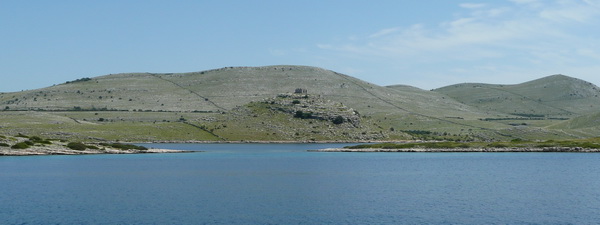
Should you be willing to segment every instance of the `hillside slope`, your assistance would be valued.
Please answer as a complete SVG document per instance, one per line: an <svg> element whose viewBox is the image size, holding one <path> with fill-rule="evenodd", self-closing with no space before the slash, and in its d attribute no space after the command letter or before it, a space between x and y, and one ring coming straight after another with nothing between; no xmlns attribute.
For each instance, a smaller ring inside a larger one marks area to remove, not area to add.
<svg viewBox="0 0 600 225"><path fill-rule="evenodd" d="M263 67L231 67L192 73L133 73L84 78L41 89L10 93L0 93L0 132L13 135L23 133L56 137L66 136L83 139L139 141L238 141L242 140L265 141L295 141L370 140L425 139L482 140L522 138L560 138L582 136L568 130L550 128L559 122L553 117L568 118L596 110L596 87L588 83L563 76L554 76L518 85L461 84L430 91L402 85L383 87L332 71L309 66L267 66ZM296 118L293 111L303 111L289 101L284 103L286 110L274 110L268 102L278 102L277 96L293 94L297 89L319 106L303 105L318 115L338 115L339 110L354 113L352 121L361 121L359 126L331 125L332 116L324 120L304 120ZM545 120L538 120L537 114L541 114ZM344 107L332 107L326 102ZM589 108L581 109L587 103Z"/></svg>
<svg viewBox="0 0 600 225"><path fill-rule="evenodd" d="M368 116L379 115L383 117L395 118L408 117L391 123L399 123L406 120L434 120L447 117L480 118L481 114L475 109L438 94L426 91L405 90L383 87L359 80L346 75L319 68L303 66L268 66L264 67L230 67L200 72L175 74L155 74L145 73L109 75L70 82L46 88L21 92L0 94L0 108L15 110L105 110L190 112L194 111L211 112L223 112L248 103L275 96L281 93L289 93L298 88L306 89L309 94L319 96L342 103Z"/></svg>
<svg viewBox="0 0 600 225"><path fill-rule="evenodd" d="M391 108L403 108L407 112L434 114L440 110L445 110L448 115L476 115L478 111L450 99L445 99L438 94L419 90L406 90L382 87L331 71L314 67L296 66L269 66L267 67L232 67L193 73L171 74L153 74L147 73L107 75L30 91L0 94L0 107L15 110L70 110L76 107L86 110L93 109L171 111L225 111L250 102L272 97L278 94L292 92L297 88L306 89L310 95L318 95L338 101L356 109L377 112L389 112ZM397 104L403 107L392 106Z"/></svg>
<svg viewBox="0 0 600 225"><path fill-rule="evenodd" d="M447 95L462 103L475 107L483 111L488 112L493 111L522 116L531 115L529 116L561 117L570 118L600 111L600 88L588 82L574 78L562 75L553 75L521 84L511 85L500 85L469 83L453 85L433 90L436 92Z"/></svg>

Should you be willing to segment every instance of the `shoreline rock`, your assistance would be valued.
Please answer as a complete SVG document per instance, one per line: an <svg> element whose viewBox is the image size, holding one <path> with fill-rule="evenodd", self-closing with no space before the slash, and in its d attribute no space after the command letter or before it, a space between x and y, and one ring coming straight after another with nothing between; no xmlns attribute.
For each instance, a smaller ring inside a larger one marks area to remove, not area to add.
<svg viewBox="0 0 600 225"><path fill-rule="evenodd" d="M106 154L144 154L167 153L187 153L202 152L200 151L188 151L182 150L160 149L136 150L107 149L101 150L103 149L96 150L92 149L82 150L73 150L68 148L64 148L56 146L50 147L39 147L35 146L27 149L22 149L0 148L0 156L32 156L55 155L83 155Z"/></svg>
<svg viewBox="0 0 600 225"><path fill-rule="evenodd" d="M404 141L393 141L387 140L383 141L377 140L352 141L343 140L325 141L312 141L308 140L304 141L285 141L287 140L281 141L195 141L192 140L188 141L164 141L142 142L124 142L127 143L137 143L160 144L333 144L346 143L353 144L376 143L399 142L406 142Z"/></svg>
<svg viewBox="0 0 600 225"><path fill-rule="evenodd" d="M336 148L331 148L312 150L308 150L308 152L362 152L366 153L371 152L416 152L429 153L427 152L436 153L474 153L479 152L483 153L488 152L495 152L499 153L504 152L561 152L584 153L599 153L600 149L590 149L578 147L545 147L543 148L455 148L443 149L439 148L435 149L413 148L399 149L358 149Z"/></svg>

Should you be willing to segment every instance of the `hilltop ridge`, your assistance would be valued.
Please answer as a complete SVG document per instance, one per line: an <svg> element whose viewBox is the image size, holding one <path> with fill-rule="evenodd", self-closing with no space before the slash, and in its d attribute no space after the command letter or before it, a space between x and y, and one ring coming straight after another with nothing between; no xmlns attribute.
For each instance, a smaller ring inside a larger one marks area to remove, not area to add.
<svg viewBox="0 0 600 225"><path fill-rule="evenodd" d="M125 73L78 79L49 87L13 93L0 93L0 132L13 135L20 133L45 134L54 137L66 136L82 139L142 141L280 141L339 141L344 140L379 141L405 139L483 140L522 138L530 139L588 137L600 134L600 125L595 122L583 126L578 125L597 117L594 113L600 112L599 88L588 82L562 75L554 75L516 85L475 84L471 83L457 84L429 91L406 85L379 86L330 70L307 66L278 65L258 67L231 67L188 73ZM332 125L320 120L302 120L289 110L317 112L330 122L344 107L357 113L353 116L344 114L344 118L360 122L360 126ZM264 102L278 102L277 97L291 94L299 89L318 105L305 105L305 110L298 109L299 105L293 104L274 111ZM344 106L340 108L327 106L326 101Z"/></svg>
<svg viewBox="0 0 600 225"><path fill-rule="evenodd" d="M460 102L477 108L484 111L493 111L511 114L532 114L559 117L572 117L586 114L596 112L600 110L600 88L593 84L582 80L563 75L552 75L524 83L511 85L484 84L474 83L466 83L447 86L433 90L433 91L447 95Z"/></svg>

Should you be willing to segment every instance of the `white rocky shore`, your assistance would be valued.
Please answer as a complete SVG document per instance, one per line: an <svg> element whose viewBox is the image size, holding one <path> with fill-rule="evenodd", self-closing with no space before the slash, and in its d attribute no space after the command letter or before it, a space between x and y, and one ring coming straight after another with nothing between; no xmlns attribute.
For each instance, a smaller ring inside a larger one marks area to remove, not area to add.
<svg viewBox="0 0 600 225"><path fill-rule="evenodd" d="M334 148L330 148L313 150L307 150L310 152L450 152L465 152L463 153L472 152L574 152L589 153L600 152L600 149L590 149L578 147L546 147L542 148L445 148L447 149L439 148L430 149L420 148L392 149L369 148L363 149Z"/></svg>
<svg viewBox="0 0 600 225"><path fill-rule="evenodd" d="M59 146L51 146L45 147L36 146L26 149L13 149L5 147L0 147L0 156L21 156L44 155L74 155L97 154L133 154L156 153L182 153L193 152L191 151L174 150L166 149L159 149L137 150L129 149L131 150L125 150L110 148L99 149L73 150L65 147Z"/></svg>

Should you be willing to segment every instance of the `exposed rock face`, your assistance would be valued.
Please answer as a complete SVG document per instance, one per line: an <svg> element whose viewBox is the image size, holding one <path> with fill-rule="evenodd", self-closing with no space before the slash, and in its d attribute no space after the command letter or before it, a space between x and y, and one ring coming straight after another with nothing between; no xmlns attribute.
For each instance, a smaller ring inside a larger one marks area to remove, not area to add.
<svg viewBox="0 0 600 225"><path fill-rule="evenodd" d="M280 94L276 97L263 100L263 102L271 105L269 108L291 114L298 118L307 119L314 119L331 121L336 124L349 123L356 127L360 127L360 116L358 112L353 109L348 107L341 103L324 99L318 96L314 96L306 94L301 94L296 93L292 94Z"/></svg>
<svg viewBox="0 0 600 225"><path fill-rule="evenodd" d="M354 142L384 140L405 140L408 136L399 130L391 129L390 125L361 114L356 110L326 96L319 95L291 93L295 91L291 88L288 93L280 94L249 103L235 108L217 116L211 122L198 120L190 121L223 138L223 141L246 141L250 140L275 141L314 142L321 141L337 141Z"/></svg>

